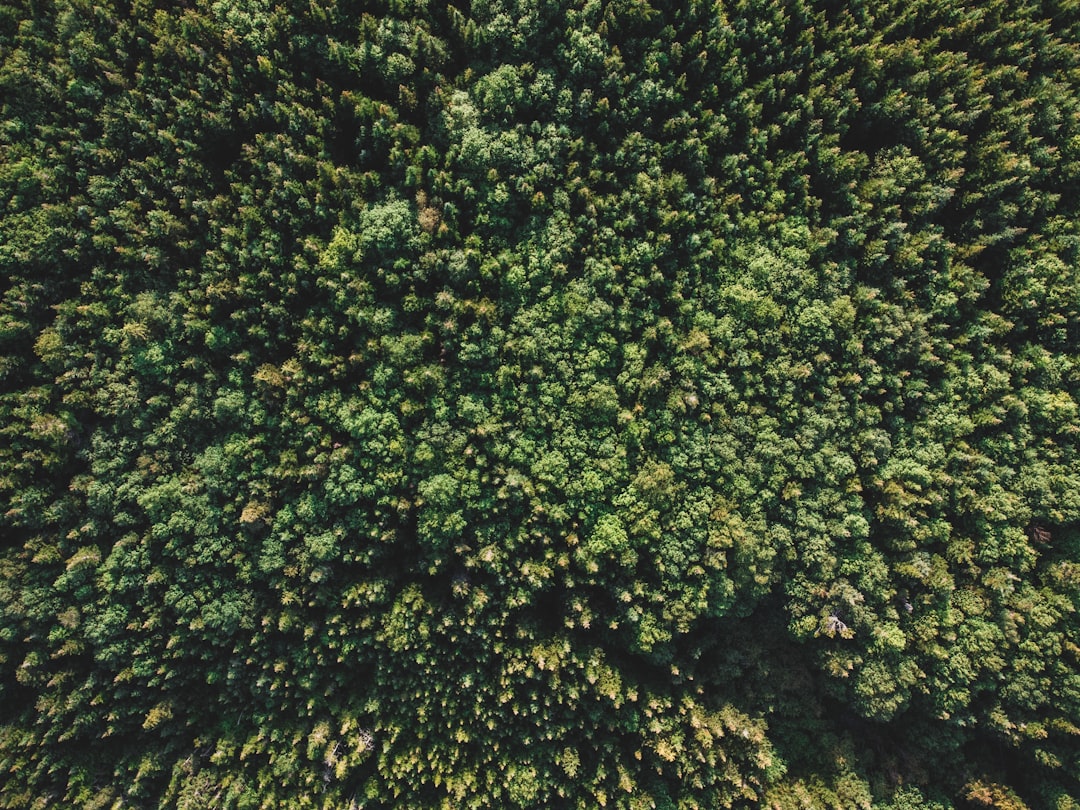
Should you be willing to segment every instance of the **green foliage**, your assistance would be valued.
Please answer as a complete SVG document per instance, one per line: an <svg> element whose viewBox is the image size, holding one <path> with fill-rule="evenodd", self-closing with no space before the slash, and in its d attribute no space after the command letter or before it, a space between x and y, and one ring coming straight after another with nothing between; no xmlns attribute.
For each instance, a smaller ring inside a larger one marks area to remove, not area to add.
<svg viewBox="0 0 1080 810"><path fill-rule="evenodd" d="M853 807L1073 807L1080 803L1080 460L1080 211L1080 18L1070 4L840 3L475 2L461 7L421 3L52 2L0 8L0 807Z"/></svg>

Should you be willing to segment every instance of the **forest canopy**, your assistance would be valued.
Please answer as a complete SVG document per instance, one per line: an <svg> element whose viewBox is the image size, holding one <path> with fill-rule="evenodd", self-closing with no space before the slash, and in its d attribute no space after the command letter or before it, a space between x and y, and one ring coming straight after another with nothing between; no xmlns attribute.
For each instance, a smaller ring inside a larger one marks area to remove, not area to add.
<svg viewBox="0 0 1080 810"><path fill-rule="evenodd" d="M643 0L310 1L15 0L0 7L0 808L874 808L1080 808L1080 11L1075 2L754 0L666 3Z"/></svg>

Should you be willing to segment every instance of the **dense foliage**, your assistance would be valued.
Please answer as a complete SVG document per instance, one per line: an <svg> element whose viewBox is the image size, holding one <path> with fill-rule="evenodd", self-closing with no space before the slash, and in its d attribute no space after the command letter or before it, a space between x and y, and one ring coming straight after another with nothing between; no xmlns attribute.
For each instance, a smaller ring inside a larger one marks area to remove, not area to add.
<svg viewBox="0 0 1080 810"><path fill-rule="evenodd" d="M670 3L537 0L299 2L17 0L0 6L0 808L409 807L1080 808L1080 12L1074 2L751 0Z"/></svg>

